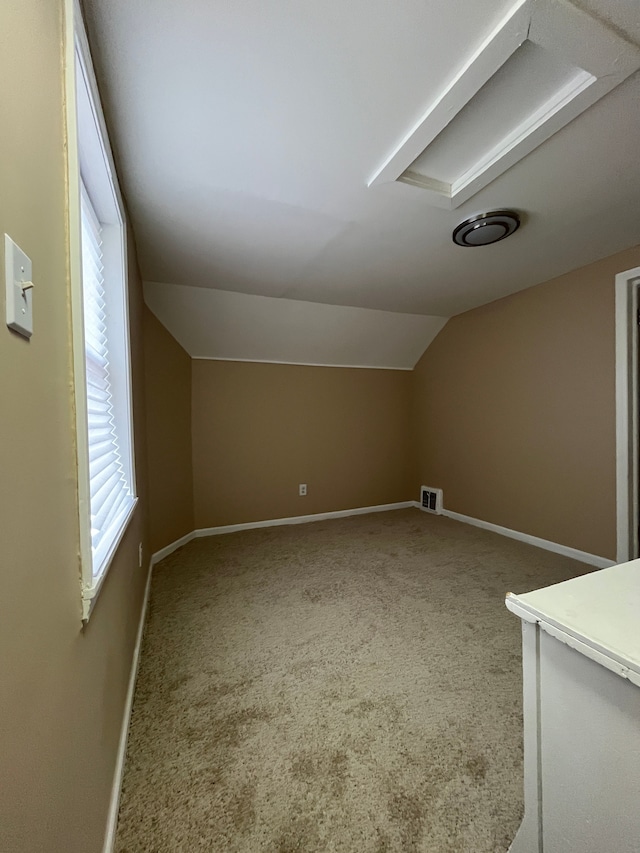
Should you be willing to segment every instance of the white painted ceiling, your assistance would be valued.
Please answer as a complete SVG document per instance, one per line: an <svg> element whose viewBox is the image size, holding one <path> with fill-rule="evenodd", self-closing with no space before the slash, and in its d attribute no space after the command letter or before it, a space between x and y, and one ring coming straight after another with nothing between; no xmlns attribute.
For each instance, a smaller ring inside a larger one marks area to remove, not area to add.
<svg viewBox="0 0 640 853"><path fill-rule="evenodd" d="M367 187L372 174L518 0L329 0L317 4L306 0L212 2L208 0L84 0L90 35L123 188L134 227L142 273L149 295L159 283L281 298L284 318L288 300L447 317L527 287L640 242L640 75L633 75L456 210L433 208L419 188L396 183ZM523 227L507 241L473 250L456 247L450 239L453 226L470 214L497 207L511 207L523 212ZM627 39L640 44L640 16L636 0L580 0L578 4ZM502 97L509 97L509 87L502 81ZM541 5L565 0L535 0Z"/></svg>
<svg viewBox="0 0 640 853"><path fill-rule="evenodd" d="M250 295L213 289L149 282L144 285L145 302L192 358L205 358L322 365L348 367L372 367L411 370L446 322L445 318L312 303L296 300Z"/></svg>

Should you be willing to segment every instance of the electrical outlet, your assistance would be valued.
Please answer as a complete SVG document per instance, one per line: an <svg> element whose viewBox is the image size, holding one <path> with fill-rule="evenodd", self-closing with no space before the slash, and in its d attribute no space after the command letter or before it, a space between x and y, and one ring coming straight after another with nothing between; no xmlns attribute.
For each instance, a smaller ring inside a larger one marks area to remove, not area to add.
<svg viewBox="0 0 640 853"><path fill-rule="evenodd" d="M143 545L141 541L139 544L138 554L139 556L139 567L142 567L143 559Z"/></svg>
<svg viewBox="0 0 640 853"><path fill-rule="evenodd" d="M307 494L307 484L299 484L299 496L306 496Z"/></svg>

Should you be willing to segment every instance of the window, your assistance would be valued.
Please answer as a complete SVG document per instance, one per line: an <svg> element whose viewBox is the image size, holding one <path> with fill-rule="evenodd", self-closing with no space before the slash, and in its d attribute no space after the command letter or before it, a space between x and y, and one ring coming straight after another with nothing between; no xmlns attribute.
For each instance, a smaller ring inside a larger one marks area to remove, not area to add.
<svg viewBox="0 0 640 853"><path fill-rule="evenodd" d="M67 61L67 122L69 146L69 201L74 369L76 404L83 616L87 620L104 577L136 505L131 408L125 222L120 194L80 11L76 0L67 0Z"/></svg>

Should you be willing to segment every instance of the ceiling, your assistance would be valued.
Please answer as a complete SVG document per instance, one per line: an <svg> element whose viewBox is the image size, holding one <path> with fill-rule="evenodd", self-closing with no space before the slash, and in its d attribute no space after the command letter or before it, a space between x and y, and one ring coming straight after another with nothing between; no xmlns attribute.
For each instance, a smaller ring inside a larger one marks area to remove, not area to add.
<svg viewBox="0 0 640 853"><path fill-rule="evenodd" d="M448 317L540 282L640 242L640 74L635 73L453 211L432 205L422 189L394 181L367 186L374 174L495 29L522 0L329 0L319 3L302 0L212 2L208 0L84 0L91 42L123 188L133 224L143 278L148 282L192 288L206 288L282 299L399 313ZM456 247L450 239L454 226L469 214L506 206L522 212L523 226L507 241L473 250ZM635 0L581 0L576 4L610 26L611 33L640 45L640 21ZM564 0L525 0L532 8L565 5ZM503 122L510 86L500 86ZM522 88L513 86L514 112Z"/></svg>
<svg viewBox="0 0 640 853"><path fill-rule="evenodd" d="M313 303L303 301L243 294L212 289L151 282L146 282L144 288L145 302L192 358L240 360L350 367L374 367L411 370L446 322L446 318Z"/></svg>

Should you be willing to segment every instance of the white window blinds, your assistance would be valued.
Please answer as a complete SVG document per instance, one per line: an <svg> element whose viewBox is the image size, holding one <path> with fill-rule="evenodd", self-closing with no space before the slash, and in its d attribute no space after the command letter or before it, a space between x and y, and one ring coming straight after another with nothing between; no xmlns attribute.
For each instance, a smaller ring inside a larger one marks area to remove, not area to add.
<svg viewBox="0 0 640 853"><path fill-rule="evenodd" d="M118 412L114 411L109 362L109 327L102 252L102 228L83 184L81 190L81 234L87 405L92 563L94 579L100 575L107 560L123 521L134 500L121 458L118 437Z"/></svg>

